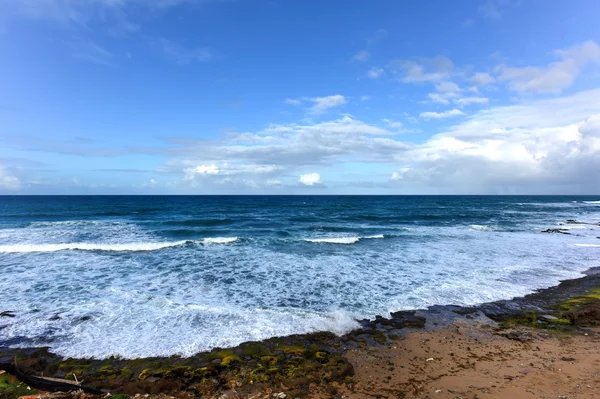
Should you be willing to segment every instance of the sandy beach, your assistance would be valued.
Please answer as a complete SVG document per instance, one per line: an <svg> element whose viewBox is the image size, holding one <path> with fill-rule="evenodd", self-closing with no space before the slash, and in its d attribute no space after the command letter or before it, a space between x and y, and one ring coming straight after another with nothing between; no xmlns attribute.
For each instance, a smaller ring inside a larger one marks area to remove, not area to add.
<svg viewBox="0 0 600 399"><path fill-rule="evenodd" d="M532 329L522 329L520 333L528 337L525 342L507 338L496 331L478 326L461 323L457 323L452 327L433 332L412 333L389 348L366 350L353 350L346 353L354 368L355 374L351 388L341 386L338 393L349 398L572 398L590 398L597 397L600 384L600 337L598 329L590 329L588 333L573 334L568 337L558 338L546 332ZM328 397L317 395L313 397Z"/></svg>

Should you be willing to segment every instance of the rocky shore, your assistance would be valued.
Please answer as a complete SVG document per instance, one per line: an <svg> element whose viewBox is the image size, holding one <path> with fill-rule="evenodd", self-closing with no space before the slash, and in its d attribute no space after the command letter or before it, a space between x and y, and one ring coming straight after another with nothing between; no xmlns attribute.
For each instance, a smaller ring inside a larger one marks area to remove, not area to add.
<svg viewBox="0 0 600 399"><path fill-rule="evenodd" d="M500 385L487 383L480 389L460 387L444 388L443 380L467 371L472 374L469 378L484 378L479 365L488 363L507 366L507 361L532 349L546 347L553 341L555 347L565 347L570 340L581 346L581 339L587 340L586 348L600 356L600 342L595 327L600 321L600 268L588 270L586 277L565 281L557 286L515 299L488 303L473 307L435 306L422 310L392 313L388 318L378 316L374 321L362 320L360 328L340 337L326 332L274 338L259 342L247 342L233 348L217 349L190 357L148 358L131 360L112 358L102 360L61 358L49 352L48 348L13 349L0 347L0 362L6 371L14 364L23 375L48 377L69 382L116 395L148 394L159 397L276 397L283 398L328 397L446 397L490 397ZM35 393L35 387L20 382L6 372L0 376L0 394L2 398L12 398ZM532 373L530 363L509 380L522 379ZM557 360L568 362L573 356L557 356ZM94 397L77 391L71 395Z"/></svg>

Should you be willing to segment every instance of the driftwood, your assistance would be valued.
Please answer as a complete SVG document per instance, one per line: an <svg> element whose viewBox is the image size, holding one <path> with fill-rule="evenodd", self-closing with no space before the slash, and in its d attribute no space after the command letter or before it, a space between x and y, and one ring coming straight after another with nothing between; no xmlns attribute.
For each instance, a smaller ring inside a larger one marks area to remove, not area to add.
<svg viewBox="0 0 600 399"><path fill-rule="evenodd" d="M8 363L0 363L0 370L4 370L15 377L22 382L38 390L50 392L68 392L78 390L80 390L87 393L99 395L105 395L105 392L92 388L74 384L63 381L34 376L21 372L15 365Z"/></svg>

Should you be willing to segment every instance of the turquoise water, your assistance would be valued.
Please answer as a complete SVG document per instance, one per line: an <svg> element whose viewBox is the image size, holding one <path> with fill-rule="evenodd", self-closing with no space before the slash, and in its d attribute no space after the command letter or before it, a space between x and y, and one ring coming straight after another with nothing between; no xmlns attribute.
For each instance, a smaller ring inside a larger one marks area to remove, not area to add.
<svg viewBox="0 0 600 399"><path fill-rule="evenodd" d="M357 319L436 304L469 305L521 295L555 284L561 279L578 277L587 268L600 265L600 227L587 224L559 225L567 219L600 223L600 197L361 196L302 196L12 197L0 197L0 311L15 310L16 318L0 317L0 346L49 346L57 353L69 356L111 356L190 355L198 351L281 335L323 330L343 333L355 327ZM572 235L540 233L541 228L568 227Z"/></svg>

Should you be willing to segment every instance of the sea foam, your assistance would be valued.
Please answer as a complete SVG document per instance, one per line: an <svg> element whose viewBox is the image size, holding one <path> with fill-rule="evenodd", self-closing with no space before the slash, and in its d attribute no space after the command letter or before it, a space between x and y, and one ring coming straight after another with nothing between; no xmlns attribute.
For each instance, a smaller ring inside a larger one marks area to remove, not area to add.
<svg viewBox="0 0 600 399"><path fill-rule="evenodd" d="M323 243L346 244L353 244L359 241L361 237L332 237L328 238L310 238L304 239L304 241L316 243Z"/></svg>
<svg viewBox="0 0 600 399"><path fill-rule="evenodd" d="M47 252L52 252L68 250L101 251L153 251L182 245L189 241L179 241L175 242L138 243L124 243L120 244L114 243L76 243L54 244L26 244L0 245L0 252L9 253Z"/></svg>
<svg viewBox="0 0 600 399"><path fill-rule="evenodd" d="M215 237L211 238L205 238L202 240L204 244L224 244L236 242L238 239L238 237Z"/></svg>
<svg viewBox="0 0 600 399"><path fill-rule="evenodd" d="M356 243L362 239L381 239L386 237L382 234L367 236L358 237L360 236L348 237L333 237L311 238L306 238L302 240L315 243L322 243L345 244L352 244Z"/></svg>

